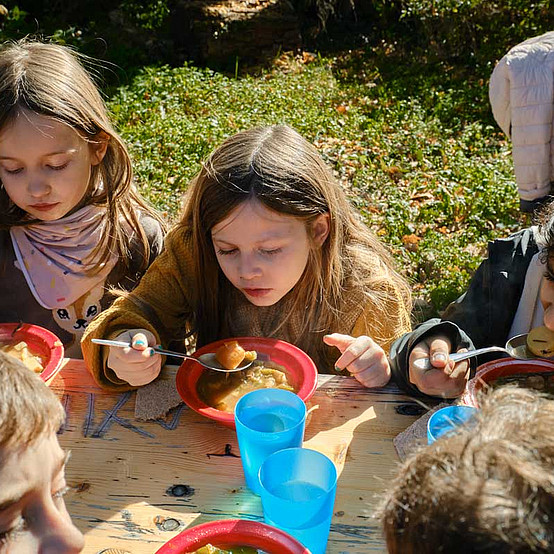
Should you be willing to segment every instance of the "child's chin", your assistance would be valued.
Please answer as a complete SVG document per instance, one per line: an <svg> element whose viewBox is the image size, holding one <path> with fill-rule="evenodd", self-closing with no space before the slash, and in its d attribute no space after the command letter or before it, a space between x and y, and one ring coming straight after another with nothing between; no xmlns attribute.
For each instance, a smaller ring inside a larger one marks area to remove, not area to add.
<svg viewBox="0 0 554 554"><path fill-rule="evenodd" d="M266 296L260 297L253 297L246 294L244 295L250 303L256 306L262 307L266 307L271 306L275 304L281 300L282 296L277 297L276 295L270 294Z"/></svg>

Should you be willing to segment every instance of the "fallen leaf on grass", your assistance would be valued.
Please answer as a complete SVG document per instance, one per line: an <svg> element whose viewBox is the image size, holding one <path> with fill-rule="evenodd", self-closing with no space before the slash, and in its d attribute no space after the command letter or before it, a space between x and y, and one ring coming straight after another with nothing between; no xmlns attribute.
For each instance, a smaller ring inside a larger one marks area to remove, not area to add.
<svg viewBox="0 0 554 554"><path fill-rule="evenodd" d="M412 251L416 251L418 248L419 243L421 239L422 238L414 234L409 234L411 235L404 235L402 238L402 242L407 250Z"/></svg>

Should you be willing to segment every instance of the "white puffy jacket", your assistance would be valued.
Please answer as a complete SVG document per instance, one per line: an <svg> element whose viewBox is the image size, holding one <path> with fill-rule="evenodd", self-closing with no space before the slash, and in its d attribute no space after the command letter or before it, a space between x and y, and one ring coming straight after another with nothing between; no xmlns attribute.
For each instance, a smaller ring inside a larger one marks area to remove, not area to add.
<svg viewBox="0 0 554 554"><path fill-rule="evenodd" d="M501 128L512 141L512 152L516 181L521 199L527 201L535 200L550 194L550 184L554 179L553 105L554 101L554 32L548 32L540 36L531 38L512 48L499 62L492 73L489 86L489 96L494 117Z"/></svg>

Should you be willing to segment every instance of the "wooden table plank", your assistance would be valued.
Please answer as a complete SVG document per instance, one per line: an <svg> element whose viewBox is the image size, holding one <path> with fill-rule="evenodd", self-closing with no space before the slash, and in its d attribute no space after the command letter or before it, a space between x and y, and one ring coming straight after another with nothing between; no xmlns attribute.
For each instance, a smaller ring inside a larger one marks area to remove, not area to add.
<svg viewBox="0 0 554 554"><path fill-rule="evenodd" d="M73 451L67 470L68 481L73 490L65 497L69 512L86 537L85 554L96 554L107 548L120 548L136 554L152 554L165 542L190 525L212 520L237 517L263 521L260 499L245 488L235 432L201 416L183 405L172 412L172 416L168 422L143 422L134 419L135 393L107 393L96 386L81 361L71 359L50 385L65 405L68 416L59 436L62 446ZM328 548L330 554L385 552L383 540L373 515L380 493L395 471L397 458L391 439L414 421L415 415L405 415L416 404L393 387L372 391L364 388L351 378L339 376L320 376L317 392L308 404L310 411L304 446L324 452L335 461L340 474Z"/></svg>

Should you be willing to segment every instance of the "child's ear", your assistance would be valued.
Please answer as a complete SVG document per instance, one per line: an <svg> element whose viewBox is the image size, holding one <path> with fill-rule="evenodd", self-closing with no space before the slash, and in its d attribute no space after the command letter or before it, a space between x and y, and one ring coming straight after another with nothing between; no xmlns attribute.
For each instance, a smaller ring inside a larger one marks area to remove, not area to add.
<svg viewBox="0 0 554 554"><path fill-rule="evenodd" d="M312 238L316 245L319 246L323 245L329 234L330 228L330 218L329 213L323 213L318 216L312 223Z"/></svg>
<svg viewBox="0 0 554 554"><path fill-rule="evenodd" d="M95 135L89 142L89 149L90 147L92 165L94 166L100 164L105 156L110 139L110 135L102 131Z"/></svg>

